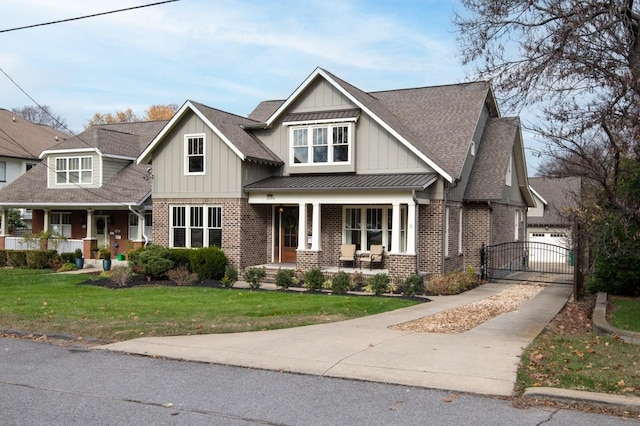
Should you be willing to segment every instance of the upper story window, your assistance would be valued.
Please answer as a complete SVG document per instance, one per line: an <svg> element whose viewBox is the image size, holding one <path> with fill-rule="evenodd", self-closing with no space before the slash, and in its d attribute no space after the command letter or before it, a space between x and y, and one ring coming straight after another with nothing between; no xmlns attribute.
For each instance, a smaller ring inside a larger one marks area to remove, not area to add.
<svg viewBox="0 0 640 426"><path fill-rule="evenodd" d="M0 161L0 182L6 182L6 162L2 161Z"/></svg>
<svg viewBox="0 0 640 426"><path fill-rule="evenodd" d="M186 175L201 175L205 174L205 134L198 134L196 135L185 135L185 151L184 169Z"/></svg>
<svg viewBox="0 0 640 426"><path fill-rule="evenodd" d="M293 166L300 165L319 165L342 164L349 163L351 158L352 142L352 125L349 123L342 123L338 124L328 124L291 127L291 163Z"/></svg>
<svg viewBox="0 0 640 426"><path fill-rule="evenodd" d="M85 157L62 157L56 158L55 168L56 176L56 184L92 184L92 156L87 156Z"/></svg>
<svg viewBox="0 0 640 426"><path fill-rule="evenodd" d="M508 165L508 166L505 178L505 183L507 186L511 186L512 184L512 168L513 156L512 154L509 160Z"/></svg>

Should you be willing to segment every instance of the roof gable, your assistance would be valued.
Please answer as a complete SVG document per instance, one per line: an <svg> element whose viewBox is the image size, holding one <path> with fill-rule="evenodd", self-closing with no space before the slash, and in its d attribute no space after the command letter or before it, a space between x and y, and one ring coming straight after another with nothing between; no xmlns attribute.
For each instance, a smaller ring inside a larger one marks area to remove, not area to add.
<svg viewBox="0 0 640 426"><path fill-rule="evenodd" d="M581 179L578 177L554 178L540 177L530 177L529 182L532 189L546 204L542 217L528 217L529 224L545 224L550 225L565 224L569 223L564 212L568 209L576 206L580 199L581 189Z"/></svg>
<svg viewBox="0 0 640 426"><path fill-rule="evenodd" d="M209 107L194 101L188 100L143 151L137 159L137 164L149 162L153 151L164 138L189 111L193 112L242 160L249 160L262 161L274 164L281 164L281 160L260 141L250 133L246 131L244 127L255 127L259 122Z"/></svg>

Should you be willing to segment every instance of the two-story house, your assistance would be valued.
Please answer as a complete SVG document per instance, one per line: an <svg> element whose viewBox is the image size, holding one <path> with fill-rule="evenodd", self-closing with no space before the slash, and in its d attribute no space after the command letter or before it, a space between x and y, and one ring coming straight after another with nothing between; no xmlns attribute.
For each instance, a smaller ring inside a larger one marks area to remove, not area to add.
<svg viewBox="0 0 640 426"><path fill-rule="evenodd" d="M153 243L176 247L220 246L238 268L271 263L300 268L335 266L342 245L355 244L358 256L368 253L373 246L384 246L383 268L396 278L414 273L439 274L470 265L478 269L481 243L490 244L525 239L526 209L535 205L529 188L519 118L501 118L489 82L480 82L375 92L365 92L318 67L287 99L262 102L247 119L188 100L138 157L137 164L152 167Z"/></svg>
<svg viewBox="0 0 640 426"><path fill-rule="evenodd" d="M0 190L38 163L40 152L53 146L65 140L68 136L61 132L48 126L35 124L6 109L0 109ZM22 218L30 227L31 214L29 210L23 210Z"/></svg>
<svg viewBox="0 0 640 426"><path fill-rule="evenodd" d="M135 165L136 158L165 125L166 121L111 124L95 126L79 134L44 150L38 154L41 162L0 191L0 214L4 220L8 210L12 208L32 209L32 233L37 234L43 231L66 238L64 251L82 248L85 258L94 258L97 247L104 246L111 247L114 254L126 252L130 248L142 245L151 239L151 180L146 166ZM24 248L20 239L9 237L4 225L0 229L0 248Z"/></svg>

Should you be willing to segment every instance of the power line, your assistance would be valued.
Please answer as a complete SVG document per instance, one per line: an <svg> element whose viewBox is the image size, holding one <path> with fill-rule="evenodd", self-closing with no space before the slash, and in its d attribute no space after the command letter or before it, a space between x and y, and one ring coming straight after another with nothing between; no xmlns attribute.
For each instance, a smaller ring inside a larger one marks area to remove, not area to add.
<svg viewBox="0 0 640 426"><path fill-rule="evenodd" d="M179 1L181 0L167 0L144 5L137 6L121 9L104 12L97 13L78 17L70 18L42 23L2 30L0 30L0 33L2 33L44 26L73 21L85 19L99 16L117 13L127 11L144 8L165 4Z"/></svg>

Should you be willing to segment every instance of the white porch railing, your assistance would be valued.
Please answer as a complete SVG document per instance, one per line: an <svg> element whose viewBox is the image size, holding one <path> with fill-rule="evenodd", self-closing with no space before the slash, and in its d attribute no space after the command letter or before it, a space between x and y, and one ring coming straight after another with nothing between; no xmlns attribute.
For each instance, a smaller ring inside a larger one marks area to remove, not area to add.
<svg viewBox="0 0 640 426"><path fill-rule="evenodd" d="M5 250L36 250L40 248L38 238L30 241L26 241L22 238L18 237L5 237ZM48 248L57 250L58 253L69 252L73 252L77 249L83 250L83 240L75 239L69 239L65 241L57 240L48 240Z"/></svg>

